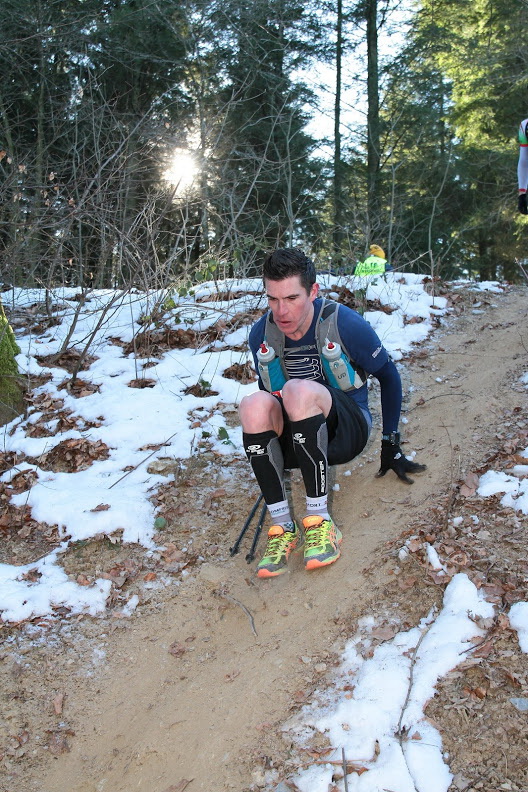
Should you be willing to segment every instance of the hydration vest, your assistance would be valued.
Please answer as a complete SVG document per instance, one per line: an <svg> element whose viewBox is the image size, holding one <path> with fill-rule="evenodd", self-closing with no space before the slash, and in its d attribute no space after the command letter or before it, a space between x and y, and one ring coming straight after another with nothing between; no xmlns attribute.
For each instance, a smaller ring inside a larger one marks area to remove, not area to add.
<svg viewBox="0 0 528 792"><path fill-rule="evenodd" d="M367 377L366 372L352 360L341 339L337 324L337 318L340 305L334 301L322 298L322 302L316 322L315 331L316 346L322 365L325 377L329 385L348 391L360 388L365 384ZM278 392L289 378L284 361L285 336L273 320L272 312L268 311L266 319L264 343L275 351L276 357L272 364L263 373L264 363L258 366L262 381L266 389L272 392ZM340 345L348 371L345 383L341 378L334 377L325 360L323 353L323 349L327 341ZM275 363L280 363L280 369Z"/></svg>

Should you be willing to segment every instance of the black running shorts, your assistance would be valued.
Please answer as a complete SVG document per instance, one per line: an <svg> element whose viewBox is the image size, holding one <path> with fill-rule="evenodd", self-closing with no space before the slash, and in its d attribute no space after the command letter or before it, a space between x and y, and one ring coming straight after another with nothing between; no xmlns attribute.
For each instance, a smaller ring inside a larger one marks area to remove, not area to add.
<svg viewBox="0 0 528 792"><path fill-rule="evenodd" d="M362 411L354 400L343 391L325 385L332 395L332 407L326 420L328 431L328 465L334 465L347 463L359 455L366 445L369 434L368 424ZM279 439L284 457L284 465L286 469L298 468L298 464L294 449L290 422L280 398L284 421L284 431Z"/></svg>

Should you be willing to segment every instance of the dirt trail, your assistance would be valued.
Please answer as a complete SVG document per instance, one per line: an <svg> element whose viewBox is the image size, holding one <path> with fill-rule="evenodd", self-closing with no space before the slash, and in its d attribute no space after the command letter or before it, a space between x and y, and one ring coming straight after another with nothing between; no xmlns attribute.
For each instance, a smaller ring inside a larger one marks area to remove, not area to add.
<svg viewBox="0 0 528 792"><path fill-rule="evenodd" d="M336 468L332 512L344 535L341 560L324 571L305 573L301 559L294 559L289 573L272 581L259 581L244 558L250 542L244 544L240 554L231 559L227 551L251 505L253 490L244 462L232 467L231 497L236 518L223 538L219 528L219 551L197 567L179 584L153 596L128 619L91 620L91 630L72 623L57 641L55 655L41 646L25 651L20 673L21 700L48 706L58 692L66 693L60 715L68 750L42 751L32 740L32 752L9 764L6 792L173 792L184 779L191 781L187 792L258 789L264 782L266 768L288 760L288 746L280 736L280 727L295 707L307 700L315 685L321 686L360 617L381 600L394 572L384 549L457 481L485 460L505 407L526 409L526 393L514 387L526 361L528 338L526 288L511 288L504 294L461 293L454 313L417 352L402 374L407 394L402 429L407 454L414 450L428 468L409 488L391 474L376 480L379 455L379 430L375 431L365 454L353 464ZM295 476L291 488L298 503L302 490ZM40 651L40 671L33 666Z"/></svg>

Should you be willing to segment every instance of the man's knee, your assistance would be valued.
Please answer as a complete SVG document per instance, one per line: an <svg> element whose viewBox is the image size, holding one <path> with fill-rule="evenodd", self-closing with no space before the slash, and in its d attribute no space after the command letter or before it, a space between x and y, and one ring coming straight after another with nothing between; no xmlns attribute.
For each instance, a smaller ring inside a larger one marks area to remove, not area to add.
<svg viewBox="0 0 528 792"><path fill-rule="evenodd" d="M328 389L322 385L311 380L295 379L290 379L283 387L282 393L284 408L289 417L293 420L300 420L318 413L322 413L327 417L330 411L332 403L332 398Z"/></svg>
<svg viewBox="0 0 528 792"><path fill-rule="evenodd" d="M264 391L258 391L242 398L239 407L239 416L242 427L245 432L252 433L264 431L271 429L277 430L277 421L282 418L281 410L276 398Z"/></svg>

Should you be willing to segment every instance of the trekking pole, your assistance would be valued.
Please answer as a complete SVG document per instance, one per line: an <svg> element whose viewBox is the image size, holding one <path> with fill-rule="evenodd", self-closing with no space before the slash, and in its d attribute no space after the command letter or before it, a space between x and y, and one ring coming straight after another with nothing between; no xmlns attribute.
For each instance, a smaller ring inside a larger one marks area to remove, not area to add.
<svg viewBox="0 0 528 792"><path fill-rule="evenodd" d="M263 497L262 492L258 497L249 514L248 518L247 518L241 531L234 544L230 549L230 555L232 556L236 554L239 550L240 543L244 536L254 516Z"/></svg>
<svg viewBox="0 0 528 792"><path fill-rule="evenodd" d="M266 503L262 507L261 513L256 527L251 547L249 552L246 556L247 563L251 563L255 557L255 552L265 519L267 508Z"/></svg>

